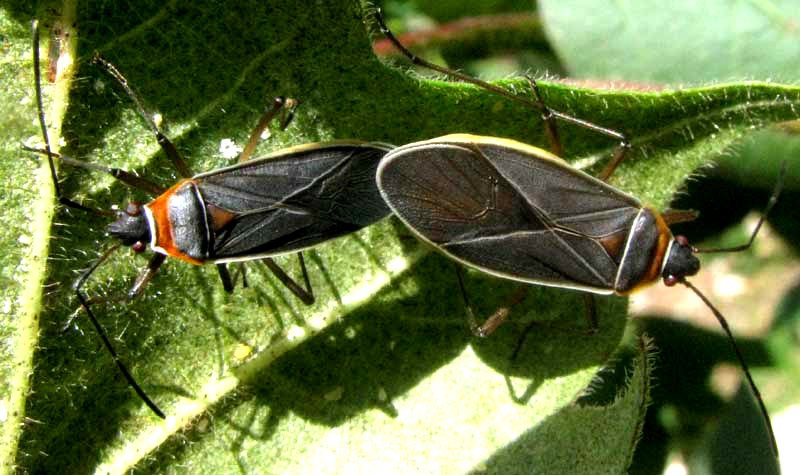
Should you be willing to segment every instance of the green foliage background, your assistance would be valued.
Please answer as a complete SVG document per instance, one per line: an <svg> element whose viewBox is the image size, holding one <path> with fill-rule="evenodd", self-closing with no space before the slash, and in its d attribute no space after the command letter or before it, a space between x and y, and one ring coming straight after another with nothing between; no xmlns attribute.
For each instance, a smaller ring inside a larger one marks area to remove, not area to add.
<svg viewBox="0 0 800 475"><path fill-rule="evenodd" d="M179 472L364 473L368 472L619 473L630 465L643 422L653 368L642 341L629 339L634 366L627 386L601 403L575 404L575 399L619 346L626 324L626 301L619 298L599 299L600 334L587 336L580 293L536 287L506 325L486 341L470 339L451 263L418 243L394 218L308 252L318 304L305 308L261 267L248 264L249 288L225 295L213 270L170 261L137 302L98 304L97 313L135 377L170 417L164 422L154 417L124 382L83 317L65 332L61 328L78 306L68 284L108 246L101 219L55 206L41 160L19 150L19 142L37 136L28 22L36 16L47 28L60 20L74 45L77 71L70 81L46 85L48 122L63 123L64 151L74 157L133 170L167 185L176 177L143 123L115 83L89 61L95 49L118 67L153 111L163 114L164 127L196 172L231 163L218 152L222 138L242 143L273 95L286 95L304 101L292 126L264 141L262 151L313 141L354 138L402 144L455 132L505 136L546 147L538 114L468 85L421 80L405 66L392 67L374 57L370 47L371 22L358 2L264 2L163 2L0 3L2 40L2 173L5 192L1 198L2 322L2 398L4 470L39 472ZM628 87L603 92L542 80L541 89L549 106L629 134L636 150L615 176L612 183L663 209L688 175L746 136L755 152L735 156L747 164L744 183L771 185L779 160L795 161L790 139L771 131L767 152L751 138L755 128L797 118L800 89L793 85L799 46L780 5L769 11L718 1L716 23L680 4L639 9L542 2L533 37L550 40L523 58L557 66L572 77L625 81ZM65 168L62 183L69 196L100 208L146 197L102 176ZM145 261L123 250L94 275L89 290L93 295L123 295ZM568 159L596 171L616 144L579 128L561 127ZM502 304L515 285L469 272L468 289L483 315ZM422 17L426 4L386 4L388 19ZM512 35L501 31L481 41L489 53L505 50ZM516 362L509 358L523 330L536 321ZM452 65L462 65L452 44L442 51ZM503 83L527 94L526 81L516 79ZM789 191L797 191L797 166L787 177ZM532 5L514 5L509 10L533 14ZM637 86L669 85L662 92L648 92ZM254 348L248 359L238 359L240 348ZM656 48L675 48L685 56L673 56ZM284 258L287 269L296 274L295 259ZM777 77L790 85L764 82Z"/></svg>

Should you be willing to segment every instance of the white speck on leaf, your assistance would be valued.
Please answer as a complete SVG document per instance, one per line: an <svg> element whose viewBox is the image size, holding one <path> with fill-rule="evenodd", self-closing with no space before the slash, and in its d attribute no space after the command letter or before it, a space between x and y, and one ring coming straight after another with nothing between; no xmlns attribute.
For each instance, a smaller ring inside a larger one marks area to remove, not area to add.
<svg viewBox="0 0 800 475"><path fill-rule="evenodd" d="M222 156L227 159L232 159L237 157L243 150L243 148L237 146L233 140L225 138L220 141L219 151Z"/></svg>

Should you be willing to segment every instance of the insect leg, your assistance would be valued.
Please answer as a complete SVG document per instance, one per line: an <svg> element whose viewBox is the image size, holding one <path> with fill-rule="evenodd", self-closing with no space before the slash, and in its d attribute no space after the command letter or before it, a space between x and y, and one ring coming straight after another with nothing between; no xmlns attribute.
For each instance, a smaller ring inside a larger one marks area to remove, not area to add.
<svg viewBox="0 0 800 475"><path fill-rule="evenodd" d="M476 318L474 311L469 301L463 281L462 270L457 264L456 269L459 285L466 309L470 329L475 336L482 337L486 337L493 333L507 318L512 307L520 303L524 298L528 290L527 284L519 286L509 298L506 304L497 310L480 324Z"/></svg>
<svg viewBox="0 0 800 475"><path fill-rule="evenodd" d="M254 151L260 139L261 135L275 116L280 112L284 113L281 119L279 130L285 130L293 118L295 109L299 105L299 101L289 98L275 97L271 108L264 113L251 134L247 144L238 159L239 163L247 161Z"/></svg>
<svg viewBox="0 0 800 475"><path fill-rule="evenodd" d="M760 217L747 243L737 246L726 248L720 248L692 249L696 253L710 253L737 252L745 250L751 247L767 216L776 203L782 191L785 177L787 170L787 162L783 161L776 184L767 204L762 212Z"/></svg>
<svg viewBox="0 0 800 475"><path fill-rule="evenodd" d="M607 181L627 154L631 147L630 143L626 136L620 132L550 109L545 103L542 98L536 81L530 77L526 77L530 85L531 89L542 112L542 118L545 123L545 130L551 145L554 154L558 156L563 156L564 151L555 124L555 119L559 119L585 128L618 140L620 142L609 162L598 177L603 181Z"/></svg>
<svg viewBox="0 0 800 475"><path fill-rule="evenodd" d="M134 103L140 115L144 118L157 140L160 146L183 178L188 178L193 175L185 161L180 155L173 143L160 130L151 116L146 111L142 102L130 86L126 78L110 63L97 54L96 52L93 61L103 66L110 75L114 77Z"/></svg>
<svg viewBox="0 0 800 475"><path fill-rule="evenodd" d="M290 98L274 97L272 106L262 115L250 136L247 144L239 157L238 162L242 163L250 159L264 131L280 111L282 115L279 130L285 130L293 118L295 109L299 105L299 101ZM304 290L270 259L264 262L280 280L296 295L307 304L314 303L313 292ZM236 277L232 278L225 264L216 264L225 291L229 293L233 291ZM243 282L243 286L247 287L244 263L239 267ZM308 290L310 286L301 253L299 254Z"/></svg>
<svg viewBox="0 0 800 475"><path fill-rule="evenodd" d="M593 295L589 293L584 292L583 294L586 312L587 321L589 326L589 333L597 333L599 328L596 306L595 300Z"/></svg>
<svg viewBox="0 0 800 475"><path fill-rule="evenodd" d="M551 145L551 149L554 155L561 157L564 152L563 147L558 132L555 121L555 117L552 110L546 105L541 96L537 83L532 77L525 76L529 83L530 87L534 94L541 110L541 116L544 123L546 134Z"/></svg>
<svg viewBox="0 0 800 475"><path fill-rule="evenodd" d="M246 288L248 286L246 278L245 267L244 262L240 262L238 268L238 272L232 276L225 263L216 264L224 289L228 293L233 292L237 280L241 275L242 281L242 286Z"/></svg>
<svg viewBox="0 0 800 475"><path fill-rule="evenodd" d="M302 287L279 266L270 256L261 260L273 274L296 296L307 305L312 305L315 301L315 299L302 253L297 253L299 259L302 271L305 289Z"/></svg>
<svg viewBox="0 0 800 475"><path fill-rule="evenodd" d="M287 128L294 118L296 109L300 105L300 101L295 99L290 98L286 98L285 102L285 106L281 113L282 114L281 119L279 130L283 131Z"/></svg>
<svg viewBox="0 0 800 475"><path fill-rule="evenodd" d="M88 305L112 302L128 302L138 297L143 292L144 288L156 274L160 266L165 260L166 256L158 253L150 260L147 268L139 275L131 288L124 296L112 297L106 297L84 296L82 300ZM78 314L78 310L69 317L61 330L65 331L70 327L74 319Z"/></svg>
<svg viewBox="0 0 800 475"><path fill-rule="evenodd" d="M240 262L238 267L239 273L234 276L233 281L235 282L238 278L239 275L241 275L242 281L242 285L245 289L246 288L248 287L248 283L246 279L246 267L244 262Z"/></svg>
<svg viewBox="0 0 800 475"><path fill-rule="evenodd" d="M673 224L695 221L698 218L700 213L698 211L689 209L687 210L667 209L661 213L661 216L664 220L667 225L670 226Z"/></svg>
<svg viewBox="0 0 800 475"><path fill-rule="evenodd" d="M561 147L553 123L555 119L561 120L596 132L617 140L619 144L610 161L598 178L606 181L624 158L631 146L629 141L625 135L619 132L570 115L553 110L545 106L538 93L535 83L528 79L538 100L532 100L526 97L520 96L487 82L447 68L431 63L413 54L398 40L385 24L379 9L376 9L374 15L381 31L398 50L414 64L423 67L436 71L461 81L472 84L507 98L541 111L544 117L546 130L557 156L561 156Z"/></svg>
<svg viewBox="0 0 800 475"><path fill-rule="evenodd" d="M298 251L298 256L302 271L305 288L304 288L285 272L270 256L261 260L269 270L296 296L307 305L311 305L315 302L315 298L302 253ZM232 277L225 263L221 264L217 264L217 268L225 291L231 293L234 289L235 283L239 275L242 275L243 286L247 288L247 282L245 276L245 267L241 264L239 273Z"/></svg>
<svg viewBox="0 0 800 475"><path fill-rule="evenodd" d="M146 269L140 274L127 294L127 299L132 300L139 296L143 291L145 286L150 282L166 259L166 255L156 252L150 260Z"/></svg>
<svg viewBox="0 0 800 475"><path fill-rule="evenodd" d="M86 271L73 283L73 288L79 301L87 313L91 322L106 348L112 356L119 369L129 384L150 409L158 416L164 419L165 415L138 384L128 370L116 352L108 337L91 310L90 305L90 299L87 299L81 291L82 288L91 275L121 244L116 244L109 249ZM141 276L137 283L141 280ZM129 296L133 292L129 292Z"/></svg>
<svg viewBox="0 0 800 475"><path fill-rule="evenodd" d="M516 101L521 102L533 108L539 108L539 104L524 97L515 95L504 89L468 75L443 67L427 61L417 56L410 51L398 40L385 23L382 17L379 7L374 13L374 17L383 35L405 56L414 64L423 67L436 71L464 82L470 83Z"/></svg>
<svg viewBox="0 0 800 475"><path fill-rule="evenodd" d="M234 288L234 283L229 272L225 263L216 264L217 269L225 291L227 293L233 292Z"/></svg>
<svg viewBox="0 0 800 475"><path fill-rule="evenodd" d="M158 195L164 192L164 188L157 184L120 168L108 167L94 163L90 163L75 159L59 153L50 151L49 155L46 148L42 149L22 145L22 148L27 151L47 155L50 159L57 158L62 164L75 167L103 172L133 188L137 188L154 195ZM104 214L115 214L112 212L100 211L89 208L79 204L76 207L65 203L61 203L68 206L75 207L89 211Z"/></svg>

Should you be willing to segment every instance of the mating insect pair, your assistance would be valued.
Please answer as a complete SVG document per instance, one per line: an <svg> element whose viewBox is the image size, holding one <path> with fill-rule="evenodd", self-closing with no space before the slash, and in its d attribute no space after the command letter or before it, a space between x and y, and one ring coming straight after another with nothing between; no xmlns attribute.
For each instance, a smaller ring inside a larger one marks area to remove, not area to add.
<svg viewBox="0 0 800 475"><path fill-rule="evenodd" d="M465 135L455 135L408 145L389 151L388 147L376 146L377 188L392 210L421 237L463 263L506 278L603 294L625 294L662 276L673 276L667 283L687 283L684 277L697 271L699 265L689 246L680 239L671 239L666 220L634 199L596 179L570 168L556 157L539 149L509 140ZM623 135L545 108L542 101L530 101L480 81L456 75L460 79L472 82L541 110L548 118L545 122L555 150L559 150L553 118L567 120L619 139L623 144L613 158L606 174L610 176L616 164L624 158L628 145ZM202 185L181 182L165 193L167 203L177 196L183 186L188 197L182 198L179 217L203 215L186 210L202 208L195 199L198 193L202 196ZM489 333L505 316L500 314L482 325L473 324L479 333ZM196 176L197 181L219 173L232 177L245 165ZM218 229L205 225L190 231L185 237L206 236ZM553 192L565 186L574 186L574 194ZM465 189L472 192L470 200L457 201ZM151 123L160 143L164 143L163 134ZM179 170L178 163L166 145L162 145ZM164 254L168 249L155 244L154 249ZM565 197L572 207L562 207ZM172 225L168 211L165 222ZM537 249L544 249L545 253L533 254ZM264 251L252 258L269 255ZM174 248L190 257L182 248Z"/></svg>

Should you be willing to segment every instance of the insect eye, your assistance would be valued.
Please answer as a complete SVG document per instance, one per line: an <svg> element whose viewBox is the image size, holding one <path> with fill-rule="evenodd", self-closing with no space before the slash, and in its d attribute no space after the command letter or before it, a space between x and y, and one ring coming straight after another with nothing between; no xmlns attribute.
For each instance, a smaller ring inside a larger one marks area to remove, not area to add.
<svg viewBox="0 0 800 475"><path fill-rule="evenodd" d="M679 280L676 276L672 275L668 275L670 276L665 276L663 279L664 285L668 287L671 287L677 284Z"/></svg>
<svg viewBox="0 0 800 475"><path fill-rule="evenodd" d="M141 253L145 251L146 249L146 244L141 241L137 241L131 245L131 249L135 252L137 253Z"/></svg>
<svg viewBox="0 0 800 475"><path fill-rule="evenodd" d="M680 246L684 247L689 245L688 240L685 236L681 235L675 236L675 240Z"/></svg>
<svg viewBox="0 0 800 475"><path fill-rule="evenodd" d="M126 205L126 208L125 213L130 216L137 216L141 214L141 208L142 208L140 204L135 202L131 202Z"/></svg>

